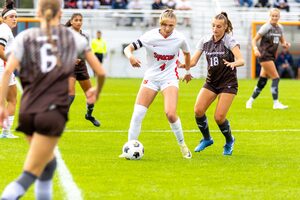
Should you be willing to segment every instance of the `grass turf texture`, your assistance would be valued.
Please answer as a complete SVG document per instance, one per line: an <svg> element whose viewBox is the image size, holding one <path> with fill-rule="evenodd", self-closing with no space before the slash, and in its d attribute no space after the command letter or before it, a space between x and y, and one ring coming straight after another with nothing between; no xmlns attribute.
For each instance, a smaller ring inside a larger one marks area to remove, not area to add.
<svg viewBox="0 0 300 200"><path fill-rule="evenodd" d="M270 89L270 81L257 100L253 103L253 109L249 110L245 108L245 104L256 84L256 80L239 80L239 91L227 116L231 124L236 141L233 156L222 156L224 139L213 119L216 104L211 105L207 113L211 133L216 143L201 153L193 153L193 158L189 160L183 159L174 135L171 131L163 110L163 99L160 93L149 109L143 122L142 131L139 139L145 147L145 154L141 161L130 161L118 158L122 147L127 139L127 133L135 99L142 79L108 79L101 94L100 101L96 104L94 114L102 123L100 128L95 127L88 121L84 119L85 109L85 97L77 84L77 95L71 109L66 131L59 144L60 151L76 183L81 190L84 199L132 199L137 198L152 199L297 199L300 195L300 181L299 177L300 167L299 147L300 141L300 123L299 119L300 107L300 81L290 80L281 80L279 94L280 100L290 107L286 110L273 110ZM0 192L12 180L20 174L28 147L22 134L16 134L23 138L12 140L0 140L0 164ZM185 132L185 141L192 151L201 138L194 121L193 107L198 91L202 87L204 80L193 80L190 84L180 83L178 111ZM56 173L54 180L54 199L65 199L64 194ZM33 199L33 186L23 199Z"/></svg>

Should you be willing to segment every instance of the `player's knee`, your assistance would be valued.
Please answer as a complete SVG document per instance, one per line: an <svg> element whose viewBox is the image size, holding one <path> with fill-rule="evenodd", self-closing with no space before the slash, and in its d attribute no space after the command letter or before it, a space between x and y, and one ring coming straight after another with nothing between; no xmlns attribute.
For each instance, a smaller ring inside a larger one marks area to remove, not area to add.
<svg viewBox="0 0 300 200"><path fill-rule="evenodd" d="M177 117L176 113L170 112L166 112L166 116L167 116L169 122L172 123L176 122L177 118Z"/></svg>
<svg viewBox="0 0 300 200"><path fill-rule="evenodd" d="M214 116L214 118L217 124L221 124L225 121L226 117L226 115L221 113L216 113Z"/></svg>
<svg viewBox="0 0 300 200"><path fill-rule="evenodd" d="M257 87L261 90L264 88L267 83L267 81L268 79L264 77L259 77L258 84L257 82Z"/></svg>
<svg viewBox="0 0 300 200"><path fill-rule="evenodd" d="M194 110L195 116L203 116L205 114L205 110L204 110L200 108L196 108L195 106Z"/></svg>

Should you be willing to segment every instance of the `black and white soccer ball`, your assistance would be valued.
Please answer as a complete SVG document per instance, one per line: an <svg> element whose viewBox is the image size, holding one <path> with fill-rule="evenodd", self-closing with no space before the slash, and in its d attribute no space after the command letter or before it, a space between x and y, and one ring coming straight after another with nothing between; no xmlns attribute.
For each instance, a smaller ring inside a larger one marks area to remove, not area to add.
<svg viewBox="0 0 300 200"><path fill-rule="evenodd" d="M124 157L129 160L138 160L142 158L144 154L144 148L142 144L142 143L137 140L131 140L124 144L122 151L123 151L123 153Z"/></svg>

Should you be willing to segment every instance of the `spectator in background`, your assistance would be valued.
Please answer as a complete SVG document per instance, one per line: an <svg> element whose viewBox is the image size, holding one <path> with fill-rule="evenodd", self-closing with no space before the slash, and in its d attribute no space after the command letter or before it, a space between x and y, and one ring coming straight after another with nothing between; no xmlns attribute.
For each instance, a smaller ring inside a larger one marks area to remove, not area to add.
<svg viewBox="0 0 300 200"><path fill-rule="evenodd" d="M127 0L112 0L112 9L126 9L127 7L127 2L128 4Z"/></svg>
<svg viewBox="0 0 300 200"><path fill-rule="evenodd" d="M112 0L100 0L100 5L103 6L111 6L112 4Z"/></svg>
<svg viewBox="0 0 300 200"><path fill-rule="evenodd" d="M248 5L248 7L252 7L253 3L253 0L239 0L239 2L240 6L244 6L245 3L249 4Z"/></svg>
<svg viewBox="0 0 300 200"><path fill-rule="evenodd" d="M274 7L280 9L285 9L288 13L290 9L290 8L287 0L275 0L274 3Z"/></svg>
<svg viewBox="0 0 300 200"><path fill-rule="evenodd" d="M154 2L152 4L152 10L162 10L166 8L166 5L161 1L163 0L154 0ZM156 26L158 22L158 17L153 17L152 21L151 25L152 23L152 26Z"/></svg>
<svg viewBox="0 0 300 200"><path fill-rule="evenodd" d="M174 0L168 0L166 3L167 8L175 10L176 6L176 1Z"/></svg>
<svg viewBox="0 0 300 200"><path fill-rule="evenodd" d="M93 52L96 56L101 64L103 63L103 58L106 54L107 53L107 49L106 40L105 42L102 38L102 33L101 31L97 31L97 36L96 38L92 40L91 47Z"/></svg>
<svg viewBox="0 0 300 200"><path fill-rule="evenodd" d="M128 5L127 8L133 10L141 10L143 9L143 5L140 2L140 0L131 0ZM130 17L130 26L135 25L136 21L139 20L140 20L141 24L143 21L143 17ZM136 12L132 14L136 15L134 14L139 15L143 15L143 13L142 12L138 13L140 12Z"/></svg>
<svg viewBox="0 0 300 200"><path fill-rule="evenodd" d="M64 3L64 8L76 9L77 7L77 0L65 0Z"/></svg>
<svg viewBox="0 0 300 200"><path fill-rule="evenodd" d="M283 47L282 50L282 51L278 56L276 60L276 64L278 72L281 78L283 77L284 73L288 73L290 78L295 78L295 75L293 67L294 61L293 63L293 58L289 51L287 47Z"/></svg>
<svg viewBox="0 0 300 200"><path fill-rule="evenodd" d="M270 5L269 0L258 0L258 1L255 5L255 7L265 7L270 8L271 7L271 3Z"/></svg>
<svg viewBox="0 0 300 200"><path fill-rule="evenodd" d="M80 9L99 9L100 7L100 2L97 0L77 0L77 7Z"/></svg>
<svg viewBox="0 0 300 200"><path fill-rule="evenodd" d="M192 10L192 8L191 4L189 0L179 0L176 5L176 9L179 10L185 11ZM190 19L189 17L185 17L183 20L183 24L184 24L188 27L192 26L190 24Z"/></svg>

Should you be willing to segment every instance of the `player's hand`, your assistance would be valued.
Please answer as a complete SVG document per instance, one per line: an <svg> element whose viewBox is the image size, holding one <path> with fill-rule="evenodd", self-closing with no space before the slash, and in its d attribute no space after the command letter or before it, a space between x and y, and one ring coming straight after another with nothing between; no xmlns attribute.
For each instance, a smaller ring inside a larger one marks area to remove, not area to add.
<svg viewBox="0 0 300 200"><path fill-rule="evenodd" d="M235 68L235 63L233 62L228 62L227 60L223 59L224 64L228 67L230 67L233 71Z"/></svg>
<svg viewBox="0 0 300 200"><path fill-rule="evenodd" d="M141 62L133 56L132 55L129 59L130 62L133 67L141 67Z"/></svg>
<svg viewBox="0 0 300 200"><path fill-rule="evenodd" d="M75 63L75 65L78 65L80 63L81 59L77 59Z"/></svg>
<svg viewBox="0 0 300 200"><path fill-rule="evenodd" d="M86 95L87 103L90 104L94 104L96 101L98 97L97 90L95 87L94 87L90 88L90 89L86 91Z"/></svg>
<svg viewBox="0 0 300 200"><path fill-rule="evenodd" d="M183 82L186 81L186 83L190 82L192 80L193 76L189 73L185 74L185 75L182 80Z"/></svg>
<svg viewBox="0 0 300 200"><path fill-rule="evenodd" d="M288 49L291 45L289 42L285 42L282 46Z"/></svg>
<svg viewBox="0 0 300 200"><path fill-rule="evenodd" d="M260 54L259 50L254 50L254 55L257 57L261 57L261 52Z"/></svg>
<svg viewBox="0 0 300 200"><path fill-rule="evenodd" d="M7 128L9 122L8 119L8 112L6 108L2 106L0 106L0 127Z"/></svg>

